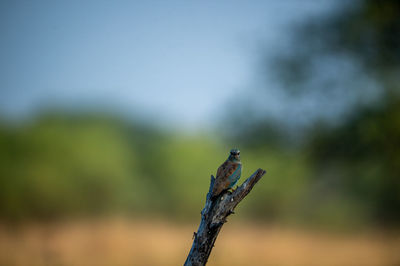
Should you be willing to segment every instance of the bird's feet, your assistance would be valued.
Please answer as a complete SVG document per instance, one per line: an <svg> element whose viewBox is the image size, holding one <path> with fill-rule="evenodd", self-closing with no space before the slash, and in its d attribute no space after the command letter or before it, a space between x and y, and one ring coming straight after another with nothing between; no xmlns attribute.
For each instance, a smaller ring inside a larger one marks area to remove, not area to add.
<svg viewBox="0 0 400 266"><path fill-rule="evenodd" d="M231 194L236 191L236 190L238 187L237 185L236 188L232 188L228 189L228 192Z"/></svg>

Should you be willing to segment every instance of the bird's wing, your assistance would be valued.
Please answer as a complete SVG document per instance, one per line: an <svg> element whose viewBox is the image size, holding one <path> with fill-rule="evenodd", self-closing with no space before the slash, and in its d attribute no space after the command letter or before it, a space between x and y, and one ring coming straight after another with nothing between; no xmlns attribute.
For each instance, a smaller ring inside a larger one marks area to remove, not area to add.
<svg viewBox="0 0 400 266"><path fill-rule="evenodd" d="M238 164L238 166L232 174L228 177L229 181L229 188L232 188L237 182L240 178L241 174L241 168L242 168L241 164Z"/></svg>
<svg viewBox="0 0 400 266"><path fill-rule="evenodd" d="M227 167L228 169L229 161L226 161L218 168L216 176L217 178L223 176L224 174L224 172L226 172Z"/></svg>
<svg viewBox="0 0 400 266"><path fill-rule="evenodd" d="M225 161L218 169L217 171L217 175L214 186L212 195L215 196L219 194L224 190L228 188L229 188L230 182L229 177L237 170L240 165L241 164L234 163L229 161Z"/></svg>

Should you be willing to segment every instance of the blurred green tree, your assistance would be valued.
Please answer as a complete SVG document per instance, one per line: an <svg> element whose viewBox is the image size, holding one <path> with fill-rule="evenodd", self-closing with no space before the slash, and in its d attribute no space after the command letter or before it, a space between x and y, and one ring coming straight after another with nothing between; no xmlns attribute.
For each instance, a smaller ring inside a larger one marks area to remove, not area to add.
<svg viewBox="0 0 400 266"><path fill-rule="evenodd" d="M298 114L292 117L282 117L282 123L272 122L267 116L254 122L255 128L253 132L243 129L236 136L248 144L265 142L271 134L275 136L278 128L282 130L280 142L291 143L291 138L296 137L303 144L295 147L299 156L306 154L314 170L309 196L304 199L305 213L312 212L333 217L335 212L359 213L359 217L371 222L400 223L400 111L400 2L396 0L377 1L365 0L353 2L342 2L340 6L330 14L314 17L293 27L291 41L276 56L267 58L264 69L281 84L282 92L289 100L289 109ZM305 116L306 124L296 128L296 116L300 121ZM332 214L326 211L333 201ZM280 138L274 137L272 142ZM251 143L245 139L252 139Z"/></svg>

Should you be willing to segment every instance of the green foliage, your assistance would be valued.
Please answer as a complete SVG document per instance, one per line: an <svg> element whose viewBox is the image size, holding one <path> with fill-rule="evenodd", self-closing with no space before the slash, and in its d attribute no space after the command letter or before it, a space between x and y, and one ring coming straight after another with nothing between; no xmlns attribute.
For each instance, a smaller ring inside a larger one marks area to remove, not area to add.
<svg viewBox="0 0 400 266"><path fill-rule="evenodd" d="M366 109L356 114L351 120L339 127L331 128L320 128L311 139L310 148L313 152L313 160L318 166L318 172L324 172L324 169L328 169L335 174L335 179L343 189L342 193L349 195L355 200L368 206L374 219L379 222L395 222L400 221L400 181L399 177L400 169L400 99L393 99L384 106Z"/></svg>
<svg viewBox="0 0 400 266"><path fill-rule="evenodd" d="M0 215L2 219L19 219L32 218L37 219L56 218L74 215L94 215L119 212L136 216L145 214L166 215L176 219L198 218L209 186L210 176L226 158L232 144L213 141L208 136L192 136L168 133L152 128L115 119L82 114L76 117L61 114L57 115L38 117L35 121L17 126L3 124L0 131ZM261 181L252 195L243 207L243 211L253 217L276 219L284 215L289 215L293 208L291 203L304 193L307 184L305 163L294 155L273 151L254 151L243 149L242 160L244 165L243 178L250 176L258 167L268 168L268 182Z"/></svg>
<svg viewBox="0 0 400 266"><path fill-rule="evenodd" d="M157 129L109 117L82 114L76 117L60 114L51 116L40 116L36 120L18 125L2 124L0 131L0 218L8 220L61 218L67 216L88 216L121 213L135 216L148 215L167 216L174 219L197 219L203 205L211 174L215 174L217 168L226 159L229 149L237 145L227 142L211 140L208 136L192 136L162 131ZM398 208L398 153L400 149L396 148L400 126L392 120L399 121L399 104L393 103L390 108L366 112L363 116L355 117L350 130L347 124L341 128L316 131L307 149L290 149L267 145L241 145L243 167L242 181L260 167L267 169L267 174L257 185L250 196L239 207L242 217L272 221L319 223L341 226L358 225L367 222L376 217L392 218Z"/></svg>
<svg viewBox="0 0 400 266"><path fill-rule="evenodd" d="M273 180L276 175L283 182L293 183L295 195L291 198L288 185L279 185L276 190L265 192L269 197L265 203L251 202L269 217L286 218L304 221L337 225L376 224L400 224L400 86L400 2L396 0L380 1L363 0L350 3L344 3L331 13L310 18L302 23L298 23L290 33L292 44L282 48L273 58L268 58L262 71L269 70L265 75L277 78L281 90L275 94L283 95L279 114L273 117L262 109L253 111L248 114L258 113L257 120L250 115L241 121L234 123L237 141L253 151L273 150L276 154L267 162L274 162L276 157L282 160L282 154L289 154L292 159L276 168L279 172L268 176ZM268 84L262 84L268 93L257 93L256 97L267 97L274 94L274 89ZM296 184L294 179L299 179L300 184ZM270 190L275 187L271 182Z"/></svg>
<svg viewBox="0 0 400 266"><path fill-rule="evenodd" d="M135 163L135 155L131 150L127 149L122 132L102 121L90 118L86 121L78 121L69 119L51 118L44 118L30 125L12 128L4 127L1 131L1 143L0 156L1 160L0 173L0 198L0 209L2 217L20 218L26 216L36 216L48 218L63 215L69 212L85 212L89 210L93 212L101 211L118 205L122 200L120 190L132 185L132 175Z"/></svg>

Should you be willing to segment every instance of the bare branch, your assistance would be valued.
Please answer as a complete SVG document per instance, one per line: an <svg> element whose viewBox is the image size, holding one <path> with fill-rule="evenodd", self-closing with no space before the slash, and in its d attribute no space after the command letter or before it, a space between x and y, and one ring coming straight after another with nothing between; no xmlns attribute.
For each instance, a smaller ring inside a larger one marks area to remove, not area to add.
<svg viewBox="0 0 400 266"><path fill-rule="evenodd" d="M266 172L264 169L259 169L252 175L248 179L233 192L227 191L223 193L216 199L211 199L211 194L215 181L215 177L211 176L210 186L208 194L207 194L205 206L202 211L201 223L200 224L197 233L194 234L194 239L192 247L184 265L187 266L198 266L206 264L219 232L225 222L227 217L233 213L236 206L247 196L254 186Z"/></svg>

